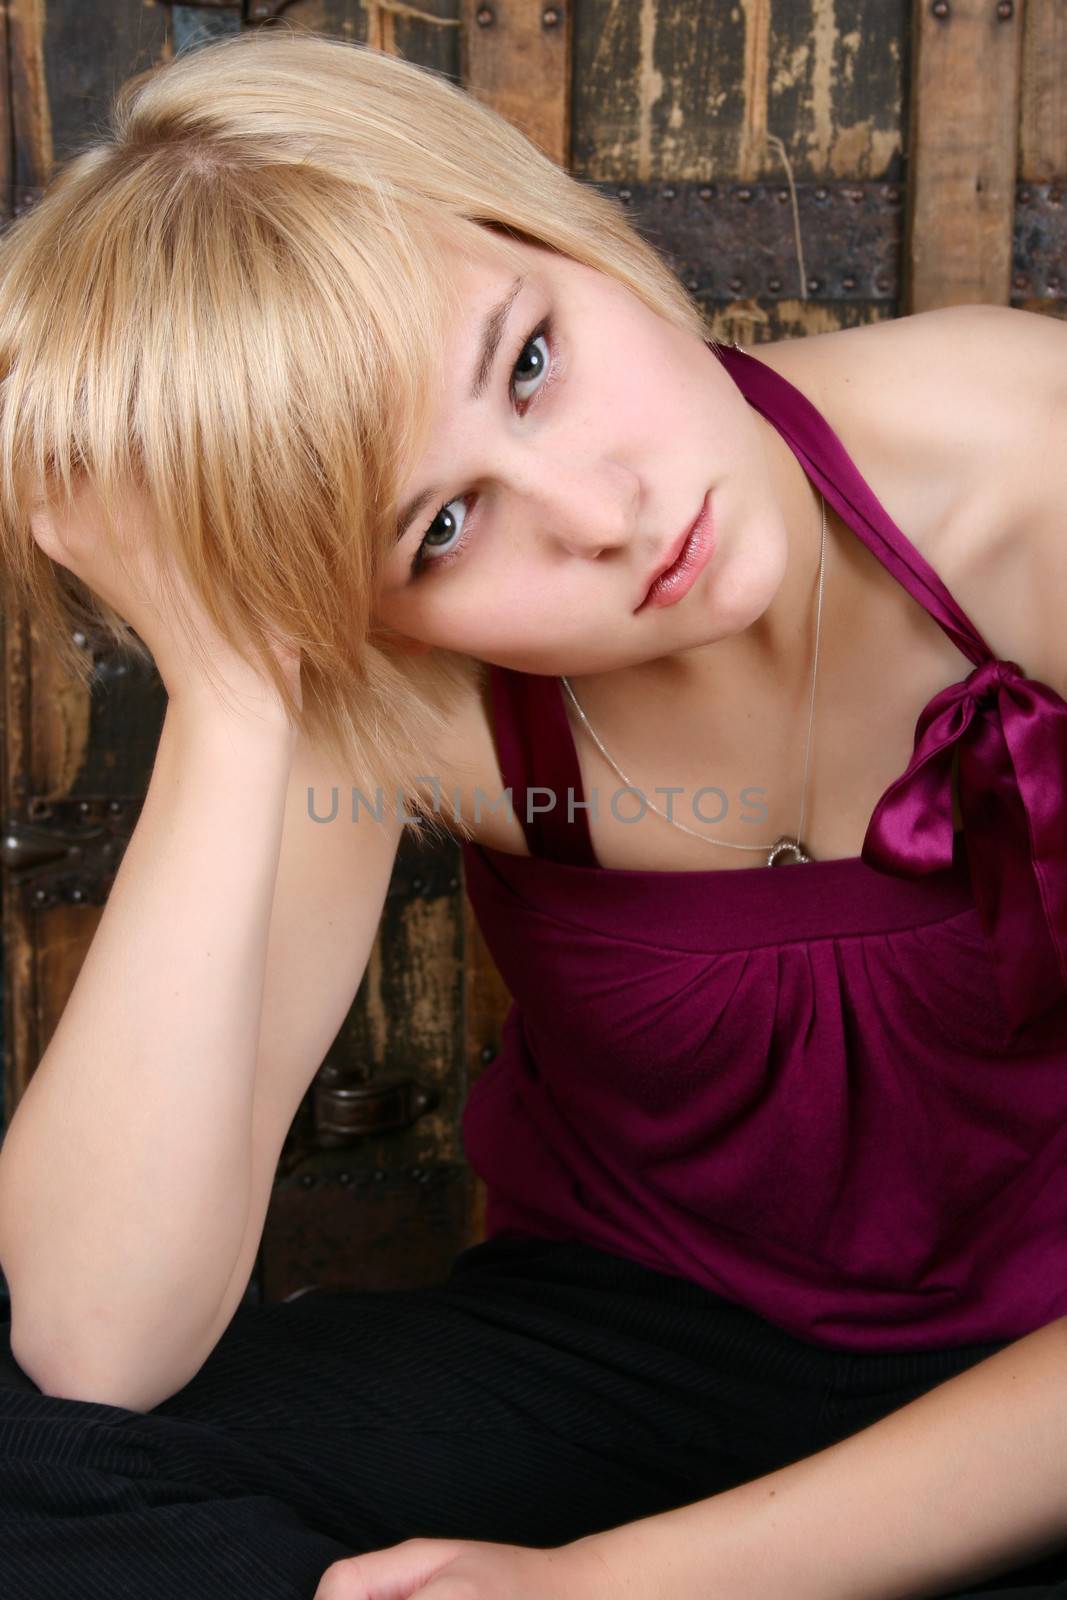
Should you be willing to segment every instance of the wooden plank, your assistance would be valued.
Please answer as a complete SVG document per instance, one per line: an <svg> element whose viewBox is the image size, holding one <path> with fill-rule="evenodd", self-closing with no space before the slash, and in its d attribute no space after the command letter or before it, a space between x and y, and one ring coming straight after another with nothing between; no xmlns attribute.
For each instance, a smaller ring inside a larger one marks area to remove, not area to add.
<svg viewBox="0 0 1067 1600"><path fill-rule="evenodd" d="M458 14L459 0L418 0L417 5L408 0L364 0L366 42L371 46L434 69L457 81L461 68L460 18Z"/></svg>
<svg viewBox="0 0 1067 1600"><path fill-rule="evenodd" d="M460 35L459 0L290 0L279 19L286 29L311 31L363 44L426 66L458 81L460 70ZM254 25L278 10L278 0L263 0L262 11L256 0L249 0L248 21Z"/></svg>
<svg viewBox="0 0 1067 1600"><path fill-rule="evenodd" d="M8 9L11 110L14 166L14 208L16 215L39 193L51 175L54 163L51 108L45 80L45 0L13 0Z"/></svg>
<svg viewBox="0 0 1067 1600"><path fill-rule="evenodd" d="M116 90L126 79L162 58L169 31L169 6L145 0L113 0L88 6L85 0L16 0L17 5L44 12L44 65L55 158L60 163L106 129L108 111Z"/></svg>
<svg viewBox="0 0 1067 1600"><path fill-rule="evenodd" d="M909 210L905 256L906 305L909 312L962 303L1008 303L1011 291L1013 216L1018 143L1022 30L1020 8L1007 0L915 0Z"/></svg>
<svg viewBox="0 0 1067 1600"><path fill-rule="evenodd" d="M1037 183L1054 180L1067 180L1067 7L1062 0L1027 0L1023 23L1021 112L1020 119L1019 175L1024 180Z"/></svg>
<svg viewBox="0 0 1067 1600"><path fill-rule="evenodd" d="M697 0L584 0L575 20L573 170L581 176L605 182L775 180L785 177L781 154L771 137L782 139L796 178L841 178L898 181L901 175L901 82L908 0L809 0L787 5L771 0L740 0L739 4L710 6Z"/></svg>
<svg viewBox="0 0 1067 1600"><path fill-rule="evenodd" d="M572 7L564 0L544 4L530 0L461 0L462 35L461 76L466 89L521 130L550 157L565 167L570 161L570 82L572 46Z"/></svg>

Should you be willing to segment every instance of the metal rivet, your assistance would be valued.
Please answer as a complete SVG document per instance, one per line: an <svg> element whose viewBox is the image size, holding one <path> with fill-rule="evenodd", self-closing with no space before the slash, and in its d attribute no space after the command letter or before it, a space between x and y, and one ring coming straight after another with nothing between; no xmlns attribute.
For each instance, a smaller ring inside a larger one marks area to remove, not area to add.
<svg viewBox="0 0 1067 1600"><path fill-rule="evenodd" d="M386 1172L382 1169L374 1169L372 1176L375 1183L383 1183L386 1179Z"/></svg>
<svg viewBox="0 0 1067 1600"><path fill-rule="evenodd" d="M691 292L697 291L699 287L699 279L694 276L686 279L686 287Z"/></svg>
<svg viewBox="0 0 1067 1600"><path fill-rule="evenodd" d="M490 27L495 20L495 15L491 6L481 6L477 11L475 19L478 26L484 28Z"/></svg>
<svg viewBox="0 0 1067 1600"><path fill-rule="evenodd" d="M729 287L732 293L739 293L743 287L743 280L737 276L729 280Z"/></svg>
<svg viewBox="0 0 1067 1600"><path fill-rule="evenodd" d="M743 203L749 202L753 197L753 191L749 188L745 187L737 190L735 194L736 199Z"/></svg>
<svg viewBox="0 0 1067 1600"><path fill-rule="evenodd" d="M353 1177L352 1172L347 1171L341 1171L338 1175L338 1183L342 1186L347 1186L351 1184Z"/></svg>
<svg viewBox="0 0 1067 1600"><path fill-rule="evenodd" d="M546 28L551 28L557 26L561 20L561 13L556 7L547 7L542 14L542 25Z"/></svg>
<svg viewBox="0 0 1067 1600"><path fill-rule="evenodd" d="M1018 204L1028 204L1032 198L1031 191L1025 187L1019 187L1016 196Z"/></svg>
<svg viewBox="0 0 1067 1600"><path fill-rule="evenodd" d="M1014 6L1011 0L1001 0L997 7L997 16L1000 21L1006 21L1011 20L1014 14Z"/></svg>
<svg viewBox="0 0 1067 1600"><path fill-rule="evenodd" d="M829 191L824 187L819 187L814 192L816 200L820 202L826 201L829 197Z"/></svg>
<svg viewBox="0 0 1067 1600"><path fill-rule="evenodd" d="M482 1063L489 1063L496 1057L496 1049L492 1044L486 1044L479 1053Z"/></svg>
<svg viewBox="0 0 1067 1600"><path fill-rule="evenodd" d="M788 189L779 189L776 193L776 198L780 204L786 204L790 198Z"/></svg>
<svg viewBox="0 0 1067 1600"><path fill-rule="evenodd" d="M82 630L76 630L72 635L72 639L76 646L83 649L87 643L87 636Z"/></svg>
<svg viewBox="0 0 1067 1600"><path fill-rule="evenodd" d="M880 274L875 280L875 288L878 293L887 293L890 287L888 279Z"/></svg>
<svg viewBox="0 0 1067 1600"><path fill-rule="evenodd" d="M671 185L666 185L662 191L662 197L666 200L672 200L676 197L677 191L675 187Z"/></svg>
<svg viewBox="0 0 1067 1600"><path fill-rule="evenodd" d="M1048 290L1054 293L1060 292L1061 284L1061 279L1057 276L1050 276L1047 280L1047 286Z"/></svg>
<svg viewBox="0 0 1067 1600"><path fill-rule="evenodd" d="M933 0L931 11L934 17L943 20L949 16L950 8L948 0Z"/></svg>
<svg viewBox="0 0 1067 1600"><path fill-rule="evenodd" d="M1057 189L1050 189L1048 195L1048 203L1052 205L1058 205L1062 203L1062 192Z"/></svg>
<svg viewBox="0 0 1067 1600"><path fill-rule="evenodd" d="M842 281L842 286L846 291L851 292L856 286L856 279L851 276L845 276Z"/></svg>
<svg viewBox="0 0 1067 1600"><path fill-rule="evenodd" d="M708 201L713 198L714 190L709 186L702 186L698 191L698 196L701 201Z"/></svg>
<svg viewBox="0 0 1067 1600"><path fill-rule="evenodd" d="M898 187L894 186L887 186L884 191L884 196L888 204L896 204L900 199L900 191Z"/></svg>
<svg viewBox="0 0 1067 1600"><path fill-rule="evenodd" d="M632 191L626 187L621 187L618 192L618 198L623 202L629 202L632 197Z"/></svg>
<svg viewBox="0 0 1067 1600"><path fill-rule="evenodd" d="M773 293L778 293L781 288L781 280L776 277L770 279L768 282L768 289Z"/></svg>
<svg viewBox="0 0 1067 1600"><path fill-rule="evenodd" d="M71 901L75 903L80 903L85 899L84 891L79 888L76 888L71 891L70 896Z"/></svg>
<svg viewBox="0 0 1067 1600"><path fill-rule="evenodd" d="M423 887L423 880L419 877L412 878L412 889L417 892L421 891Z"/></svg>
<svg viewBox="0 0 1067 1600"><path fill-rule="evenodd" d="M816 277L810 277L807 282L808 293L818 293L822 287L822 281Z"/></svg>
<svg viewBox="0 0 1067 1600"><path fill-rule="evenodd" d="M299 1176L298 1182L302 1188L309 1189L315 1185L316 1179L314 1174L308 1173L304 1173Z"/></svg>

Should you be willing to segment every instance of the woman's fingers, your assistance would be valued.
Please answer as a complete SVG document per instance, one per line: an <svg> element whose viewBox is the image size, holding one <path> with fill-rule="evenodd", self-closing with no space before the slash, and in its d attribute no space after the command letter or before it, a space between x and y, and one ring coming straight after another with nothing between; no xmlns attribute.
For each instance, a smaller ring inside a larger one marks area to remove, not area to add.
<svg viewBox="0 0 1067 1600"><path fill-rule="evenodd" d="M465 1548L463 1542L415 1538L397 1545L334 1563L322 1576L314 1600L406 1600L415 1595L442 1569L455 1559Z"/></svg>

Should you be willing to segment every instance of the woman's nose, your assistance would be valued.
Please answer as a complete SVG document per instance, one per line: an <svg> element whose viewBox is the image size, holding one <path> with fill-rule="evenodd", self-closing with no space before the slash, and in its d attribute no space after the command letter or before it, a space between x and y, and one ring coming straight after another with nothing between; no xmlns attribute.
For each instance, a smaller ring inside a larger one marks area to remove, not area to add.
<svg viewBox="0 0 1067 1600"><path fill-rule="evenodd" d="M580 469L555 471L531 498L528 506L541 536L549 545L577 556L590 557L627 545L634 535L639 487L632 475L618 468L610 472L593 473Z"/></svg>

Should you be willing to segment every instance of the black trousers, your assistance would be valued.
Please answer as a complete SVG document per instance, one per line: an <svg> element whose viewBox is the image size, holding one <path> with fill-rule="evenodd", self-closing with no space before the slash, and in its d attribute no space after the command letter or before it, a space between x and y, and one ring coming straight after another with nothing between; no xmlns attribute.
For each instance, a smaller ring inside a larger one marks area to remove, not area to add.
<svg viewBox="0 0 1067 1600"><path fill-rule="evenodd" d="M460 1254L447 1282L412 1292L313 1291L288 1302L239 1310L216 1349L188 1386L149 1413L41 1395L0 1345L0 1590L7 1600L191 1600L309 1600L332 1561L418 1535L548 1546L693 1501L778 1468L855 1432L1000 1348L989 1344L921 1354L844 1354L799 1341L759 1317L695 1285L578 1244L498 1239ZM1067 1600L1067 1546L1062 1553L969 1591L966 1600Z"/></svg>

